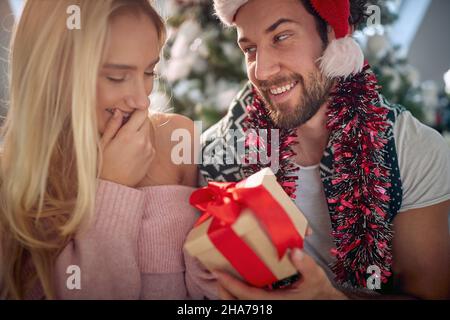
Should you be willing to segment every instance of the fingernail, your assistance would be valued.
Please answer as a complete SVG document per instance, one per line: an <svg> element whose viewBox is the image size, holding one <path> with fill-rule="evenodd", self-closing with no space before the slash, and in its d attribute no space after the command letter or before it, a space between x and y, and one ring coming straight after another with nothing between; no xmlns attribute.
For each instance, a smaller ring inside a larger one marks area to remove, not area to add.
<svg viewBox="0 0 450 320"><path fill-rule="evenodd" d="M304 255L303 251L297 248L293 250L293 252L292 257L296 259L301 260L303 259Z"/></svg>

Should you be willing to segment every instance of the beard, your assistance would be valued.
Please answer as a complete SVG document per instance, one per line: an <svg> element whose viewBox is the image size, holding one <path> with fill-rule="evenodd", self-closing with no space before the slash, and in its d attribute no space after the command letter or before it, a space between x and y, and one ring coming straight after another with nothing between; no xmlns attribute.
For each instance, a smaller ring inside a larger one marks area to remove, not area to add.
<svg viewBox="0 0 450 320"><path fill-rule="evenodd" d="M269 110L269 116L278 128L291 129L299 127L307 122L318 112L320 108L328 99L330 91L333 85L333 81L325 76L319 71L310 73L306 82L302 75L298 74L293 74L289 76L276 79L269 81L260 81L260 91L265 103ZM288 103L275 103L270 99L269 92L269 87L277 87L287 83L291 83L295 81L301 87L302 94L298 103L293 107Z"/></svg>

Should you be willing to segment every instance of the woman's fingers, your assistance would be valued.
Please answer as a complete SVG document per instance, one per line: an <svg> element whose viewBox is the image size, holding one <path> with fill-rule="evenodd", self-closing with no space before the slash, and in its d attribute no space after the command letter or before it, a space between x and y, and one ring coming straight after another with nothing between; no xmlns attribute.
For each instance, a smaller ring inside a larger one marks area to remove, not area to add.
<svg viewBox="0 0 450 320"><path fill-rule="evenodd" d="M128 121L123 127L123 132L133 133L139 131L140 128L144 125L146 120L148 117L148 110L140 110L136 109L131 115L129 120Z"/></svg>
<svg viewBox="0 0 450 320"><path fill-rule="evenodd" d="M135 102L132 98L129 97L125 99L125 101L126 105L130 108L134 110L135 110L131 115L131 116L127 123L123 126L124 130L124 131L133 132L139 131L145 123L147 121L145 121L148 116L148 109L139 109Z"/></svg>
<svg viewBox="0 0 450 320"><path fill-rule="evenodd" d="M122 114L120 110L116 109L115 110L112 117L110 117L110 118L106 124L106 126L103 134L100 140L101 146L105 146L112 140L119 130L121 126L122 122Z"/></svg>
<svg viewBox="0 0 450 320"><path fill-rule="evenodd" d="M151 137L151 121L149 117L147 109L137 109L133 102L128 101L127 104L129 108L134 110L126 124L122 125L123 117L123 111L119 111L121 116L108 124L101 142L103 147L103 165L101 178L121 184L133 187L139 184L147 174L151 163L155 155L155 151Z"/></svg>

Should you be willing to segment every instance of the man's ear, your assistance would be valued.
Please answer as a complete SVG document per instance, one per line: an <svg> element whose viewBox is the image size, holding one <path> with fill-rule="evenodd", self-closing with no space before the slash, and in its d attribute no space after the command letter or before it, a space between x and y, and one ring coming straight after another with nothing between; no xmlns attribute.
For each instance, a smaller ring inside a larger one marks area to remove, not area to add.
<svg viewBox="0 0 450 320"><path fill-rule="evenodd" d="M328 42L329 43L334 40L336 39L335 32L331 26L327 24L327 28Z"/></svg>

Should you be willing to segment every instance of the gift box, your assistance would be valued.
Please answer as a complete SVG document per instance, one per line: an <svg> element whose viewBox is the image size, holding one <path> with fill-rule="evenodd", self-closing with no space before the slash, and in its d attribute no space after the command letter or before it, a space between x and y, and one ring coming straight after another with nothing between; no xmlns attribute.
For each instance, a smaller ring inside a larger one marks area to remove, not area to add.
<svg viewBox="0 0 450 320"><path fill-rule="evenodd" d="M209 271L218 270L224 271L239 278L256 287L266 287L287 278L297 275L297 271L289 259L289 249L302 248L307 226L307 220L291 199L284 191L277 181L271 169L267 168L238 183L227 183L209 182L208 186L195 191L190 198L190 203L203 213L187 237L184 247L188 254L197 258Z"/></svg>

